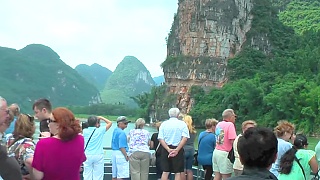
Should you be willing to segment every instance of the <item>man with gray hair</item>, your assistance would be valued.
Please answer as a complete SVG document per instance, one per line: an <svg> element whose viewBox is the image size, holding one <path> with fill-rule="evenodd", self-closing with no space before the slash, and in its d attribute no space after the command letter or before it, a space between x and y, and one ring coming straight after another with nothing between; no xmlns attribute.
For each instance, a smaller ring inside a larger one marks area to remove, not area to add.
<svg viewBox="0 0 320 180"><path fill-rule="evenodd" d="M163 180L167 180L170 172L175 174L175 180L180 180L181 173L184 172L184 152L183 147L189 137L189 131L187 126L185 122L178 119L180 112L179 108L171 108L168 112L170 118L162 123L159 130L158 139L164 149L161 152L161 159L163 171L161 179Z"/></svg>
<svg viewBox="0 0 320 180"><path fill-rule="evenodd" d="M5 180L21 180L22 178L20 167L20 166L15 158L16 157L8 157L7 154L7 149L5 146L1 145L0 146L0 176ZM0 96L0 124L6 123L5 122L8 117L9 119L9 113L6 100Z"/></svg>
<svg viewBox="0 0 320 180"><path fill-rule="evenodd" d="M216 127L216 136L217 138L215 150L214 149L213 156L212 160L214 175L215 173L214 180L219 180L223 179L224 180L230 177L233 171L233 162L232 162L227 158L229 153L233 151L232 146L233 148L233 143L235 139L237 136L234 123L235 123L236 117L237 117L233 110L234 109L227 109L222 112L223 121L219 122Z"/></svg>
<svg viewBox="0 0 320 180"><path fill-rule="evenodd" d="M15 104L11 104L9 107L9 110L13 113L14 117L14 118L12 122L10 122L10 124L6 131L5 132L6 134L13 133L15 125L16 119L17 121L19 114L20 116L20 108L18 104L17 103L13 103Z"/></svg>

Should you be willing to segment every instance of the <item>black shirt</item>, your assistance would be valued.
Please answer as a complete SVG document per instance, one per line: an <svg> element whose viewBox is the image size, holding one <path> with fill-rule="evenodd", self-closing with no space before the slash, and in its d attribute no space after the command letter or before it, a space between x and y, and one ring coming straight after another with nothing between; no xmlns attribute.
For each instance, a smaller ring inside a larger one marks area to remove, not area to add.
<svg viewBox="0 0 320 180"><path fill-rule="evenodd" d="M151 149L156 150L156 148L157 148L159 144L158 135L160 133L154 133L153 135L152 133L151 140L152 141L154 142L154 147ZM157 157L158 156L162 153L159 152L163 149L161 145L161 143L156 153Z"/></svg>
<svg viewBox="0 0 320 180"><path fill-rule="evenodd" d="M153 141L154 145L155 146L151 149L155 150L157 147L159 143L158 136L159 133L155 133L154 134L153 133L151 137L151 141Z"/></svg>
<svg viewBox="0 0 320 180"><path fill-rule="evenodd" d="M49 128L48 124L49 125L47 121L49 119L43 119L45 120L41 120L40 123L39 128L40 126L40 132L46 132L50 132ZM41 137L41 133L40 133L39 137ZM51 138L53 135L54 134L51 134Z"/></svg>
<svg viewBox="0 0 320 180"><path fill-rule="evenodd" d="M49 119L43 119L45 120L41 120L40 123L40 132L50 132L49 129L47 120Z"/></svg>

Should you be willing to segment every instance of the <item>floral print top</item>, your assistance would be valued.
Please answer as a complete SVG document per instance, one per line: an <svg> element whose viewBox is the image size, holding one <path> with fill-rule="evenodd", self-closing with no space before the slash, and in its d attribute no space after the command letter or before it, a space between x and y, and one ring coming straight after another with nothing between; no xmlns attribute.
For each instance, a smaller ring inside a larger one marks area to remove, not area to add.
<svg viewBox="0 0 320 180"><path fill-rule="evenodd" d="M8 156L11 157L15 157L17 160L22 169L26 169L25 166L24 162L29 158L33 158L35 148L35 144L32 139L28 138L24 138L20 139L10 146L8 148ZM6 137L6 140L9 141L12 137L12 135L10 135ZM28 173L27 171L26 173Z"/></svg>

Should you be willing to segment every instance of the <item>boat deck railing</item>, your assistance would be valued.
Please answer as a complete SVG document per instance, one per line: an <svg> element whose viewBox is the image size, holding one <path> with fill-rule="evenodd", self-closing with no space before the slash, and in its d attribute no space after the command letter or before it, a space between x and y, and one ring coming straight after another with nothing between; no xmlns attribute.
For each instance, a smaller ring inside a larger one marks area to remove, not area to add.
<svg viewBox="0 0 320 180"><path fill-rule="evenodd" d="M113 178L112 177L112 167L111 158L104 157L104 178L105 180ZM204 172L202 168L194 166L193 169L194 180L203 180L204 178ZM154 166L150 166L149 169L149 180L157 180L156 167ZM109 151L109 152L113 150L109 147L104 147L105 152ZM82 178L82 173L81 175L81 180ZM174 178L174 176L170 176L173 178Z"/></svg>

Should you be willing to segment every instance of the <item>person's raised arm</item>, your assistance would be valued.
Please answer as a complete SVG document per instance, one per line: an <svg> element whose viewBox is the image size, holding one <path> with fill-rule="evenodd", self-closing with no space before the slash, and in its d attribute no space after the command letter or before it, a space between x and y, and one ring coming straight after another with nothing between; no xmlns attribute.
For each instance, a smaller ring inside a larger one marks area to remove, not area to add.
<svg viewBox="0 0 320 180"><path fill-rule="evenodd" d="M112 125L112 121L111 121L106 118L102 116L97 116L98 120L102 120L106 122L106 132Z"/></svg>

